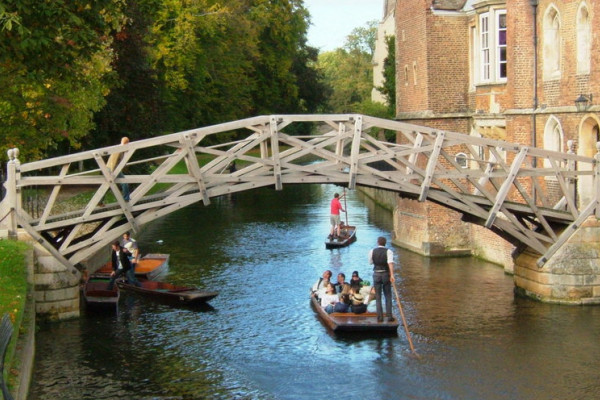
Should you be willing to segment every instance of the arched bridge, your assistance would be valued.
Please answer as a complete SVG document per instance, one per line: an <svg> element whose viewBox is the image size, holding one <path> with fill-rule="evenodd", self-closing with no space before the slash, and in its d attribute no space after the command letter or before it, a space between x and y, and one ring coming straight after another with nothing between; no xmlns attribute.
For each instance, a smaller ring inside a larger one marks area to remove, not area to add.
<svg viewBox="0 0 600 400"><path fill-rule="evenodd" d="M390 190L422 201L429 200L461 212L469 221L482 224L516 244L526 245L541 254L537 264L542 265L590 214L600 216L598 201L600 169L595 159L574 154L572 150L562 153L361 115L272 115L255 117L30 163L19 163L17 148L9 151L5 198L0 207L0 221L12 233L20 226L66 265L71 267L95 253L126 231L132 230L159 217L199 201L207 205L212 197L268 186L281 189L284 184L327 183L343 185L353 190L357 185ZM76 211L64 211L60 194L73 189L82 192L82 207ZM30 210L24 207L23 199L33 187L46 194L46 198ZM114 153L121 153L122 159L112 172L107 166L107 159ZM126 183L132 192L127 202L119 188ZM397 138L394 143L381 140L384 132ZM585 189L586 196L579 195L578 186Z"/></svg>

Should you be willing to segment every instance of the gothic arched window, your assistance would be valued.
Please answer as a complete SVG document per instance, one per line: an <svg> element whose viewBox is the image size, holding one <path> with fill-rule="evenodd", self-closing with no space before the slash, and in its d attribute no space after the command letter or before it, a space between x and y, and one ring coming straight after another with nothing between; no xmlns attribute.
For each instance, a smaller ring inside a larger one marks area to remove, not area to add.
<svg viewBox="0 0 600 400"><path fill-rule="evenodd" d="M591 30L588 9L585 3L582 3L579 8L576 21L577 43L577 74L589 74L590 72L591 35Z"/></svg>
<svg viewBox="0 0 600 400"><path fill-rule="evenodd" d="M562 140L563 142L563 132L560 123L556 117L552 116L548 119L544 131L543 144L543 148L547 150L556 151L560 152L563 151ZM549 161L546 158L544 161L544 168L550 168L552 167Z"/></svg>
<svg viewBox="0 0 600 400"><path fill-rule="evenodd" d="M560 77L561 38L560 31L560 16L557 10L554 6L550 6L545 14L543 22L543 60L544 80L555 79Z"/></svg>

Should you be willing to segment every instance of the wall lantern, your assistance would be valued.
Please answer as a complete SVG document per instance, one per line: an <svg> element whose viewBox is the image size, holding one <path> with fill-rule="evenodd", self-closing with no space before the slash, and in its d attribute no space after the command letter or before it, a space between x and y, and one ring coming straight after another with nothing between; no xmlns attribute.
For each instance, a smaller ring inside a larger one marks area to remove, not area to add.
<svg viewBox="0 0 600 400"><path fill-rule="evenodd" d="M586 111L591 104L593 98L593 94L586 95L580 94L574 101L576 108L578 112L582 112Z"/></svg>

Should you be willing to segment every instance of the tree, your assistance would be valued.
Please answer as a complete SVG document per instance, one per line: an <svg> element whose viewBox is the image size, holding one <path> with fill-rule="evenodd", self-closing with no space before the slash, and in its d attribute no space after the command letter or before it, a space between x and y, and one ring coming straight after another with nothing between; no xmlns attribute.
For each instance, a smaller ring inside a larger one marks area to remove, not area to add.
<svg viewBox="0 0 600 400"><path fill-rule="evenodd" d="M100 111L95 114L95 130L84 140L88 148L97 148L116 144L121 141L121 137L126 136L133 140L162 133L164 129L164 104L161 98L161 82L157 79L156 72L150 64L147 44L145 40L153 20L153 9L142 2L129 1L124 10L127 21L122 30L113 34L113 55L112 66L118 77L106 99L106 104Z"/></svg>
<svg viewBox="0 0 600 400"><path fill-rule="evenodd" d="M0 133L0 150L19 146L23 159L31 160L54 154L62 154L82 146L95 147L117 143L122 135L136 139L208 125L258 114L311 112L320 108L327 92L315 63L317 51L305 44L309 17L302 0L97 0L59 0L53 1L7 0L0 5L0 120L4 128Z"/></svg>
<svg viewBox="0 0 600 400"><path fill-rule="evenodd" d="M4 158L6 148L19 147L22 159L29 160L41 158L64 144L63 152L69 148L79 148L82 139L93 126L92 113L102 107L113 78L111 66L111 32L119 29L123 22L122 2L112 0L89 1L75 0L60 0L39 2L34 0L6 0L0 8L0 23L2 27L0 38L0 118L3 128L0 132L0 152Z"/></svg>
<svg viewBox="0 0 600 400"><path fill-rule="evenodd" d="M377 88L387 99L389 109L391 116L395 115L396 99L396 79L395 56L395 36L386 36L387 56L384 60L383 71L383 85Z"/></svg>
<svg viewBox="0 0 600 400"><path fill-rule="evenodd" d="M367 24L367 28L355 28L348 37L343 48L320 54L318 65L324 74L327 85L333 89L328 102L328 108L330 112L341 113L359 112L361 103L370 99L373 86L372 79L372 61L376 31L376 22L372 21Z"/></svg>

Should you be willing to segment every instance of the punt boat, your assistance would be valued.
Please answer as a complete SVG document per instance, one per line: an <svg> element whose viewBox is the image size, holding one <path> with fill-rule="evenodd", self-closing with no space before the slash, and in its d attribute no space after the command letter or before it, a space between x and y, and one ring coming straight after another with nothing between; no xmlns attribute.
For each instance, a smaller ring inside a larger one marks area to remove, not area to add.
<svg viewBox="0 0 600 400"><path fill-rule="evenodd" d="M140 287L121 281L118 282L119 287L125 291L141 295L165 304L180 306L193 306L203 304L218 296L218 292L210 291L204 291L192 286L179 286L166 282L146 280L141 279L140 282Z"/></svg>
<svg viewBox="0 0 600 400"><path fill-rule="evenodd" d="M383 322L377 322L377 314L373 312L367 312L358 314L350 312L346 313L342 313L336 312L329 314L322 308L316 296L311 296L311 305L324 325L335 333L378 333L397 334L397 329L399 325L399 321L387 322L384 318Z"/></svg>
<svg viewBox="0 0 600 400"><path fill-rule="evenodd" d="M139 259L135 269L135 274L137 278L152 280L156 279L167 271L169 267L169 254L148 254ZM100 274L109 274L113 271L112 266L112 261L109 261L96 272Z"/></svg>
<svg viewBox="0 0 600 400"><path fill-rule="evenodd" d="M120 295L119 287L116 283L111 291L107 289L110 277L105 274L100 275L92 274L83 287L83 295L86 305L86 307L98 310L116 311L118 308L118 303Z"/></svg>
<svg viewBox="0 0 600 400"><path fill-rule="evenodd" d="M341 228L339 237L328 237L325 243L326 249L331 249L345 247L356 241L356 226L344 225Z"/></svg>

